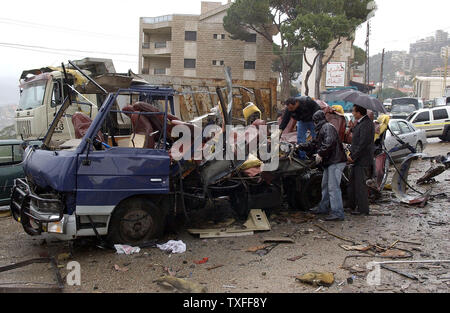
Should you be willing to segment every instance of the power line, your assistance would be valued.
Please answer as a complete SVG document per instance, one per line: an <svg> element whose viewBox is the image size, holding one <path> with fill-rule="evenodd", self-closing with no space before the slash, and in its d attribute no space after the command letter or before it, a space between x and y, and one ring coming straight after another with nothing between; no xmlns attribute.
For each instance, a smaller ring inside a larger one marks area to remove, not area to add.
<svg viewBox="0 0 450 313"><path fill-rule="evenodd" d="M48 54L60 55L65 56L85 57L85 55L76 54L70 53L65 53L50 51L45 51L31 48L27 48L21 47L12 46L2 45L0 42L0 47L15 49L29 51L38 52ZM139 62L135 61L125 60L115 59L115 61L132 64L136 64Z"/></svg>
<svg viewBox="0 0 450 313"><path fill-rule="evenodd" d="M136 57L139 56L135 54L117 53L108 52L96 51L91 51L85 50L71 49L55 48L40 46L28 45L13 43L8 43L0 42L0 45L7 46L20 47L38 49L48 50L55 51L67 51L71 52L90 53L95 53L109 55L128 56L132 57Z"/></svg>
<svg viewBox="0 0 450 313"><path fill-rule="evenodd" d="M84 30L77 29L59 26L42 24L25 21L18 20L0 17L0 23L26 27L30 28L30 27L34 28L38 27L39 28L43 28L63 32L73 32L85 34L97 37L111 37L115 38L119 37L129 39L135 39L135 37L112 34L92 32Z"/></svg>

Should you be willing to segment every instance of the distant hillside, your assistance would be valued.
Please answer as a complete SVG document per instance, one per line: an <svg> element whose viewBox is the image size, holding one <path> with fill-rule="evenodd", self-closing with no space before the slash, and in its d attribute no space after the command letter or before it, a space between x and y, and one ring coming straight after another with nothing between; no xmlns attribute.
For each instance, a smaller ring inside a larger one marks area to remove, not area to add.
<svg viewBox="0 0 450 313"><path fill-rule="evenodd" d="M11 104L7 105L6 104L0 106L0 130L4 128L9 126L14 125L14 117L16 106Z"/></svg>
<svg viewBox="0 0 450 313"><path fill-rule="evenodd" d="M15 129L14 125L12 125L5 128L1 129L0 130L0 138L1 140L6 139L14 139L15 137Z"/></svg>
<svg viewBox="0 0 450 313"><path fill-rule="evenodd" d="M18 84L19 86L18 78L8 77L0 77L0 106L11 104L17 104L19 100L19 89Z"/></svg>

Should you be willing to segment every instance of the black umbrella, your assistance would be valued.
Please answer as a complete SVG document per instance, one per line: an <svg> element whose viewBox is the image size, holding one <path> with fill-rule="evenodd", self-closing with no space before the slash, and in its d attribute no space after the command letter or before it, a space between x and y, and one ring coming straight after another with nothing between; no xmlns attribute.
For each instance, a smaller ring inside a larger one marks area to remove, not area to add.
<svg viewBox="0 0 450 313"><path fill-rule="evenodd" d="M343 101L350 102L357 105L372 111L376 112L387 113L387 112L382 102L377 99L366 94L356 90L351 89L349 90L342 90L331 93L327 95L327 101Z"/></svg>

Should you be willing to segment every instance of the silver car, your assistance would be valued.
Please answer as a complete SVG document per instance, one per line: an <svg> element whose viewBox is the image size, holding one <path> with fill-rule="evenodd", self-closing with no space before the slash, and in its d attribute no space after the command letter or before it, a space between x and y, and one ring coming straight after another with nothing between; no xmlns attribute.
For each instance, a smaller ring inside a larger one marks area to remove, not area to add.
<svg viewBox="0 0 450 313"><path fill-rule="evenodd" d="M415 128L411 123L405 120L394 119L390 121L389 126L392 132L394 132L400 139L409 144L416 149L418 153L423 152L423 151L427 145L427 141L426 134L424 130ZM396 147L402 146L391 133L387 131L385 142L385 144L387 151L390 151ZM410 149L405 148L391 153L390 154L394 159L398 159L403 157L411 153Z"/></svg>

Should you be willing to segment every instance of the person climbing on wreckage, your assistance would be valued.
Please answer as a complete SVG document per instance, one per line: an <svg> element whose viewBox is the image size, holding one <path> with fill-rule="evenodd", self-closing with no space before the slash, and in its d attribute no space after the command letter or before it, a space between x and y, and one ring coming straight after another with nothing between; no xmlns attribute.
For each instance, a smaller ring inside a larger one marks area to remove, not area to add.
<svg viewBox="0 0 450 313"><path fill-rule="evenodd" d="M281 123L279 127L281 131L284 131L292 117L297 121L297 144L306 143L306 136L308 129L313 139L316 137L315 129L312 117L313 117L313 114L320 110L319 104L311 98L303 96L304 97L292 98L285 101L286 109L283 115ZM305 152L301 151L299 153L299 158L303 160L306 158Z"/></svg>
<svg viewBox="0 0 450 313"><path fill-rule="evenodd" d="M325 114L322 110L315 112L312 118L317 136L310 143L299 143L298 149L306 152L310 155L314 154L317 164L321 164L324 169L322 181L322 199L318 207L310 211L315 214L330 214L324 219L327 221L342 221L345 219L341 189L340 187L342 175L346 165L347 158L345 154L343 145L336 129L331 123L327 122Z"/></svg>

